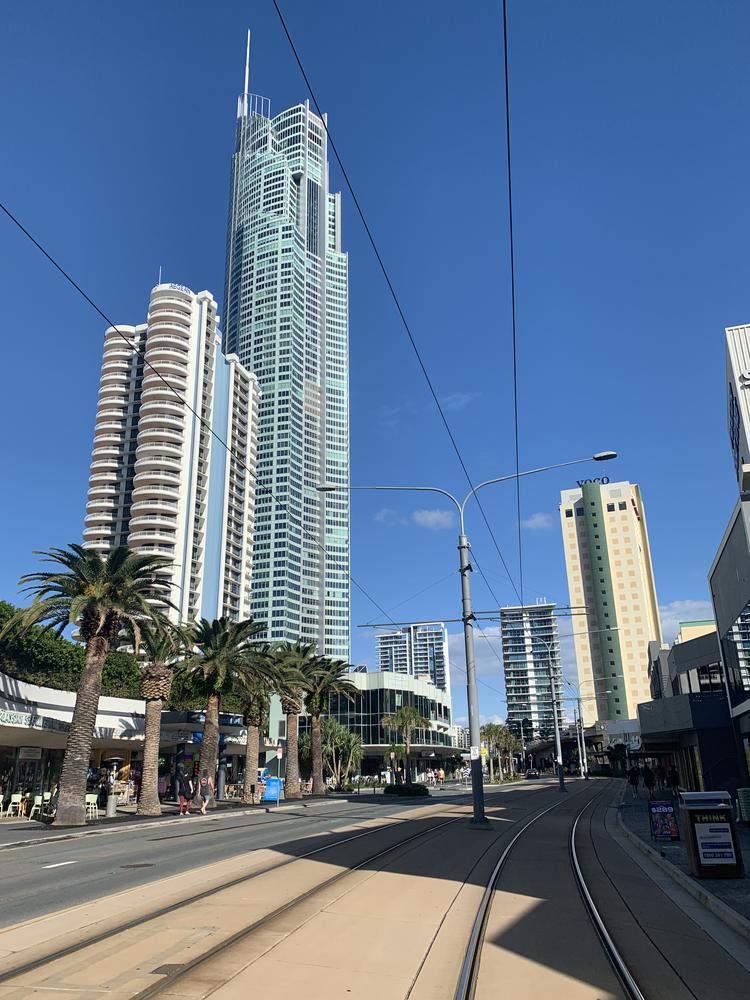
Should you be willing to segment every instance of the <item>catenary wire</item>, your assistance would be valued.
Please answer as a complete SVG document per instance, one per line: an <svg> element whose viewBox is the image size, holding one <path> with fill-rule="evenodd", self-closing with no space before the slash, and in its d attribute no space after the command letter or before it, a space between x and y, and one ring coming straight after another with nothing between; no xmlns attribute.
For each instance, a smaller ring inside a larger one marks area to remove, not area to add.
<svg viewBox="0 0 750 1000"><path fill-rule="evenodd" d="M390 613L414 600L418 597L442 583L455 576L458 570L453 570L448 574L421 589L417 592L390 607L387 611ZM364 627L373 625L372 618L369 622L365 623Z"/></svg>
<svg viewBox="0 0 750 1000"><path fill-rule="evenodd" d="M440 417L470 488L473 492L474 485L427 369L396 291L372 232L324 116L312 85L277 0L272 2L299 69L322 124L343 177L394 304ZM522 604L521 595L511 574L480 500L476 493L476 501L489 534L513 589ZM481 574L481 568L475 557L477 568Z"/></svg>
<svg viewBox="0 0 750 1000"><path fill-rule="evenodd" d="M507 18L507 0L502 0L503 46L506 157L507 161L507 191L509 242L511 309L514 422L516 481L516 495L518 542L520 601L522 606L524 587L521 512L521 499L519 429L518 373L517 356L516 293L513 197L512 190L511 126L510 117L508 41Z"/></svg>
<svg viewBox="0 0 750 1000"><path fill-rule="evenodd" d="M240 455L231 448L196 411L145 357L145 352L138 349L76 281L29 231L9 209L6 205L0 202L0 208L16 226L78 292L107 324L143 361L145 366L168 387L182 404L216 440L248 473L253 474ZM273 492L270 487L259 487L256 492L268 494L275 504L287 514L293 522L297 521L301 532L310 540L328 557L340 561L340 557L329 552L294 516L286 505ZM351 582L363 596L387 618L391 620L389 615L373 596L347 571Z"/></svg>

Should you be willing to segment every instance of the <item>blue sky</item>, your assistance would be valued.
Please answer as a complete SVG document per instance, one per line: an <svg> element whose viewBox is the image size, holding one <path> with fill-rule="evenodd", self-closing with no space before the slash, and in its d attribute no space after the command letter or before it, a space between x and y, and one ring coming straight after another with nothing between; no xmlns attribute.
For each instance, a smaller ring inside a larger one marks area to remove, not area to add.
<svg viewBox="0 0 750 1000"><path fill-rule="evenodd" d="M605 471L641 484L647 511L659 598L670 633L679 618L705 615L706 573L736 496L725 424L723 327L750 320L747 248L750 7L740 2L685 0L618 5L592 0L510 0L510 37L518 312L521 464L525 469L613 448L622 456ZM206 6L195 2L4 5L2 15L3 158L0 167L0 195L117 323L140 322L161 264L165 278L222 295L228 173L237 95L242 85L245 30L253 28L252 90L269 97L275 112L307 96L269 0ZM505 159L498 3L384 0L376 5L286 0L284 10L474 480L505 474L514 468ZM15 600L18 576L34 567L33 550L80 539L104 324L4 219L0 219L4 332L0 401L6 474L0 497L0 598ZM346 193L343 238L350 255L352 483L433 483L460 493L466 485ZM457 618L455 524L444 504L425 495L356 494L353 501L352 567L355 578L396 618ZM523 482L522 501L525 596L568 602L557 511L559 491L595 469L583 466ZM514 577L518 579L514 488L506 484L484 492L483 504ZM466 520L475 551L500 603L516 599L475 507ZM482 714L503 715L502 680L493 644L478 638ZM354 627L353 660L372 661L371 632ZM453 641L456 715L463 714L461 643ZM353 626L380 617L354 589ZM489 610L496 602L476 573L475 604Z"/></svg>

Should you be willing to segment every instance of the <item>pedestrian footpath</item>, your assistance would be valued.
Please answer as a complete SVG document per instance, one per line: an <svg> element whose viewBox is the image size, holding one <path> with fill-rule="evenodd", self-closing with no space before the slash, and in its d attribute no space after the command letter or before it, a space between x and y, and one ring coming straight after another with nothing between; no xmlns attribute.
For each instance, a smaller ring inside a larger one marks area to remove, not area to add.
<svg viewBox="0 0 750 1000"><path fill-rule="evenodd" d="M747 920L750 920L750 839L750 827L742 823L737 823L737 832L747 877L736 879L699 879L692 876L689 866L685 833L676 807L681 840L673 842L654 842L651 838L647 803L648 797L643 790L636 800L626 796L620 807L620 814L625 828L686 876L705 892L710 893Z"/></svg>

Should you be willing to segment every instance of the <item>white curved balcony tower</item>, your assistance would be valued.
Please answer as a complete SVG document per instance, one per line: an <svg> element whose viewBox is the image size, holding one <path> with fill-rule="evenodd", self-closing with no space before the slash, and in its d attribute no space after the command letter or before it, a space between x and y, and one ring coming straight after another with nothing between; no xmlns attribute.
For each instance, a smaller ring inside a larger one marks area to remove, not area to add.
<svg viewBox="0 0 750 1000"><path fill-rule="evenodd" d="M172 561L164 574L171 586L172 618L182 622L199 616L245 618L250 614L250 570L255 498L258 392L256 381L233 357L222 354L216 302L208 291L196 293L179 284L159 284L152 290L146 325L106 330L84 534L85 544L104 552L123 543L138 551L159 553Z"/></svg>

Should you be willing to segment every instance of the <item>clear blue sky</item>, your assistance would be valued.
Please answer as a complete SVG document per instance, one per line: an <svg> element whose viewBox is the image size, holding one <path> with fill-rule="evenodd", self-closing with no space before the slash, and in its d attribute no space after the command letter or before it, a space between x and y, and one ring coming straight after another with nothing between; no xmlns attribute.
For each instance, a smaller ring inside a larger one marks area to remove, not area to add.
<svg viewBox="0 0 750 1000"><path fill-rule="evenodd" d="M747 243L750 94L750 6L729 0L615 4L510 0L510 46L517 251L521 464L527 468L614 448L623 456L606 471L642 484L660 599L667 621L705 615L706 573L736 496L725 424L723 327L750 320ZM270 3L141 2L124 5L44 2L3 6L0 89L4 96L0 195L118 323L141 322L160 264L166 278L222 296L228 172L247 26L253 29L252 91L270 97L274 113L307 95ZM378 4L285 0L285 11L474 479L510 472L514 466L504 139L498 3L384 0ZM0 597L15 600L18 576L36 566L32 550L80 539L104 324L5 220L0 219L4 346L0 396L5 472L0 499ZM343 238L350 255L352 483L432 483L461 491L465 484L346 193ZM355 577L388 609L447 575L456 561L455 530L416 510L445 508L429 498L361 494L353 501L352 566ZM525 596L568 601L556 507L560 491L594 468L542 476L523 485ZM497 537L517 580L515 500L512 485L483 495ZM393 612L397 618L458 617L458 580L452 576ZM475 508L467 518L471 539L500 602L515 598ZM500 663L480 638L481 691L482 714L502 714ZM355 627L354 660L372 662L373 642ZM379 615L353 590L353 625ZM495 602L476 573L476 605L489 610ZM459 669L454 671L457 716L463 714Z"/></svg>

